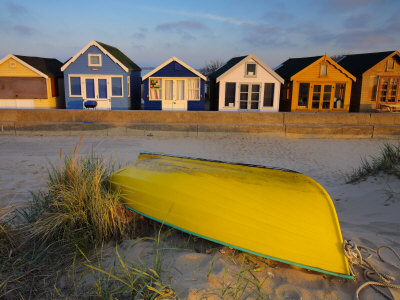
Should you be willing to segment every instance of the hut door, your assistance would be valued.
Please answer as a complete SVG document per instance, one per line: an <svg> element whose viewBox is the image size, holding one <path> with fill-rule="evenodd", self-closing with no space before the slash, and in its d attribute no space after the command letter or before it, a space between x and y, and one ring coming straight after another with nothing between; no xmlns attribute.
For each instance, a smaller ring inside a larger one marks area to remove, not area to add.
<svg viewBox="0 0 400 300"><path fill-rule="evenodd" d="M84 100L95 100L97 103L96 109L110 109L111 105L110 106L109 92L108 94L109 79L105 78L86 78L85 81L85 94L86 96Z"/></svg>
<svg viewBox="0 0 400 300"><path fill-rule="evenodd" d="M185 93L186 93L185 86L185 80L179 80L166 79L164 82L164 93L165 97L162 103L162 110L186 110L186 106Z"/></svg>

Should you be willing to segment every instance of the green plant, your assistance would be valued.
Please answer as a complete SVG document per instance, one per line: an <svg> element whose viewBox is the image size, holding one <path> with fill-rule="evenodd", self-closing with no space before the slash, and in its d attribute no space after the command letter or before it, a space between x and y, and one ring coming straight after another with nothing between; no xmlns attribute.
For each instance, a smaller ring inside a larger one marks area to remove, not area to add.
<svg viewBox="0 0 400 300"><path fill-rule="evenodd" d="M349 174L346 175L346 183L355 183L365 179L369 176L372 176L382 172L395 175L400 178L400 144L397 146L390 144L386 143L378 156L371 156L369 160L365 158L361 158L361 166L355 169Z"/></svg>

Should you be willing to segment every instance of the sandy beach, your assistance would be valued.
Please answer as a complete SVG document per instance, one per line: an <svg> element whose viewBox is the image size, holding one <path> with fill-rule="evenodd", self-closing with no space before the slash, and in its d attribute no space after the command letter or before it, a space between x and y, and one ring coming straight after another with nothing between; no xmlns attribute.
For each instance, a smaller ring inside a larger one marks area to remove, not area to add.
<svg viewBox="0 0 400 300"><path fill-rule="evenodd" d="M336 208L344 239L350 239L361 245L375 249L382 245L390 246L400 252L400 180L395 176L383 174L356 184L345 184L345 175L360 165L361 158L379 154L384 143L398 144L399 140L341 139L294 139L257 135L240 135L222 136L212 137L151 137L129 138L84 138L80 153L84 154L93 151L122 165L135 161L141 151L153 152L291 169L305 174L317 180L329 193ZM248 295L248 299L353 299L357 288L364 280L361 274L355 281L321 274L266 260L254 260L252 256L243 256L226 247L218 247L197 251L188 249L178 237L170 237L169 243L175 245L174 249L163 251L163 279L171 285L180 299L241 299ZM60 158L60 149L67 154L79 139L75 137L17 137L1 136L0 141L0 206L16 205L27 202L31 197L29 192L46 188L46 169L50 162L57 164ZM148 241L124 241L118 248L128 262L139 259L151 265L154 254L153 243ZM396 277L399 285L400 273L394 268L379 261L378 257L372 257L371 261L381 271L387 272ZM368 287L362 294L361 299L385 299ZM104 249L105 262L115 259L115 248ZM265 282L259 290L252 283L255 279ZM391 290L395 299L400 299L400 290ZM383 253L394 262L399 264L388 251ZM243 294L233 294L235 288L244 290ZM252 281L242 277L254 276Z"/></svg>

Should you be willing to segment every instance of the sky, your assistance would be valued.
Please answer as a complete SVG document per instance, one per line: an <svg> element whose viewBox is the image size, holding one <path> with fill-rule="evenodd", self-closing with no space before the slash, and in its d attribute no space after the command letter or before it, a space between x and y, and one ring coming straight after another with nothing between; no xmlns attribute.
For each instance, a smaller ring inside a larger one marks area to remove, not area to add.
<svg viewBox="0 0 400 300"><path fill-rule="evenodd" d="M0 59L11 53L21 55L57 58L62 62L73 56L92 40L100 41L118 48L141 67L156 67L174 55L194 68L201 68L211 61L226 61L233 57L253 53L268 65L274 67L291 57L301 57L322 55L326 53L330 56L344 54L399 50L400 46L400 0L299 0L295 1L257 0L205 0L201 1L153 0L149 1L95 0L76 0L56 1L34 0L24 1L0 0Z"/></svg>

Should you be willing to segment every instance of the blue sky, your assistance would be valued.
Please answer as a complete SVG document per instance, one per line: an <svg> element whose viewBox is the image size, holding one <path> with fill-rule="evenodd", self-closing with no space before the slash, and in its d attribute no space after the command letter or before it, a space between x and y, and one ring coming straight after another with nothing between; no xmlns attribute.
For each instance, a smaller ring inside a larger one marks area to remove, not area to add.
<svg viewBox="0 0 400 300"><path fill-rule="evenodd" d="M327 55L395 50L400 49L400 0L301 0L293 1L247 0L179 1L175 0L129 1L88 1L83 0L51 1L32 0L26 1L0 0L0 58L10 53L33 56L54 57L64 62L92 40L100 41L117 47L140 66L157 66L174 55L195 68L201 67L211 60L227 61L230 57L254 53L270 66L275 67L290 57L297 57L321 55L327 51Z"/></svg>

